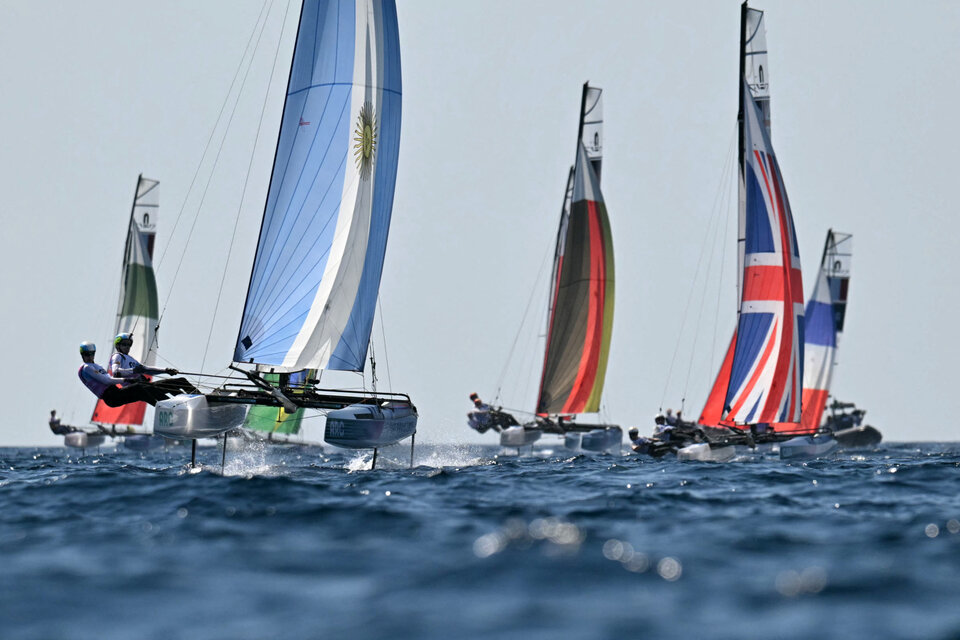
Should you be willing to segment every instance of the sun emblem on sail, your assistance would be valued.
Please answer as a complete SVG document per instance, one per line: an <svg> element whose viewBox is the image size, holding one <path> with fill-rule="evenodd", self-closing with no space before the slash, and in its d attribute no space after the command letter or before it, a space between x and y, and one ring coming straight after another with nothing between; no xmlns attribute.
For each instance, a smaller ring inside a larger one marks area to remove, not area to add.
<svg viewBox="0 0 960 640"><path fill-rule="evenodd" d="M377 117L370 102L365 102L360 110L354 132L354 156L361 178L365 180L369 179L374 161L377 143Z"/></svg>

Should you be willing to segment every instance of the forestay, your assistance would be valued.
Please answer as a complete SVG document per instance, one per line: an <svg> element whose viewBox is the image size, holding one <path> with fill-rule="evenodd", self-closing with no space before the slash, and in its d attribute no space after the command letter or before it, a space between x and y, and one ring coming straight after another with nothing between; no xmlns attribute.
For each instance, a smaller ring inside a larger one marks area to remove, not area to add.
<svg viewBox="0 0 960 640"><path fill-rule="evenodd" d="M806 308L805 323L805 359L803 385L803 408L802 427L806 430L815 430L819 427L828 396L837 346L837 339L843 328L846 306L852 256L852 235L828 230L817 282Z"/></svg>
<svg viewBox="0 0 960 640"><path fill-rule="evenodd" d="M271 180L259 239L233 361L269 365L279 372L318 368L359 371L363 369L380 281L392 209L400 134L401 100L400 54L396 10L393 0L306 0L303 4Z"/></svg>
<svg viewBox="0 0 960 640"><path fill-rule="evenodd" d="M134 338L129 354L144 365L151 366L155 363L156 329L159 315L158 295L152 260L159 207L159 182L140 175L138 181L130 216L124 252L115 334L130 333ZM108 424L137 425L143 424L146 402L137 402L114 408L108 406L98 400L91 419L93 423Z"/></svg>

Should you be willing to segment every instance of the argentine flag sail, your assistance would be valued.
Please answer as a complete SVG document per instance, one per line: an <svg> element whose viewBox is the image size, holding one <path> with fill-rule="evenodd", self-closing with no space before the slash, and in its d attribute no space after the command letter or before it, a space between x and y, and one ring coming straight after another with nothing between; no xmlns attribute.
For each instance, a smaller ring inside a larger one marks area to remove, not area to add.
<svg viewBox="0 0 960 640"><path fill-rule="evenodd" d="M301 13L274 164L261 230L233 361L268 365L278 371L295 371L310 368L358 371L363 370L380 282L392 210L399 147L401 106L401 71L396 7L393 0L304 0Z"/></svg>

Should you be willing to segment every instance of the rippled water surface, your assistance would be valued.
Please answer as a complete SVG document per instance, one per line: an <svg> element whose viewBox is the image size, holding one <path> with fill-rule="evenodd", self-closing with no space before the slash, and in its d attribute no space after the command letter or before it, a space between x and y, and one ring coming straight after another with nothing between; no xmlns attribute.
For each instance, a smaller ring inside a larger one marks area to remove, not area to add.
<svg viewBox="0 0 960 640"><path fill-rule="evenodd" d="M315 448L257 447L230 453L223 474L217 449L201 450L201 469L190 471L185 448L140 454L122 450L0 449L0 638L453 638L960 638L960 444L887 444L877 451L839 454L830 459L788 464L771 457L717 464L607 456L576 456L559 449L525 457L500 457L494 448L417 447L415 469L404 468L405 449L388 450L383 468L368 472L369 455L335 454Z"/></svg>

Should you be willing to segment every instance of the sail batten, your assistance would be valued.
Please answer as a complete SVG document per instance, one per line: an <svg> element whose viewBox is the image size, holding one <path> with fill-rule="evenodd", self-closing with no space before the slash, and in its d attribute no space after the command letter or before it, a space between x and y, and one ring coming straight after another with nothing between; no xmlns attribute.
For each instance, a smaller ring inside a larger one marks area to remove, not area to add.
<svg viewBox="0 0 960 640"><path fill-rule="evenodd" d="M612 331L614 293L613 244L606 208L600 188L599 170L602 160L602 91L585 84L582 102L576 161L568 181L557 239L548 316L547 341L537 407L537 414L573 414L598 411L604 382Z"/></svg>
<svg viewBox="0 0 960 640"><path fill-rule="evenodd" d="M359 371L363 369L380 282L393 202L400 134L401 84L396 8L392 0L308 0L303 3L264 218L233 360L268 365L281 372L315 368Z"/></svg>

